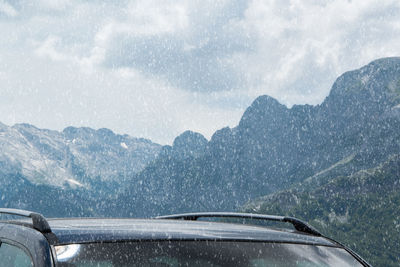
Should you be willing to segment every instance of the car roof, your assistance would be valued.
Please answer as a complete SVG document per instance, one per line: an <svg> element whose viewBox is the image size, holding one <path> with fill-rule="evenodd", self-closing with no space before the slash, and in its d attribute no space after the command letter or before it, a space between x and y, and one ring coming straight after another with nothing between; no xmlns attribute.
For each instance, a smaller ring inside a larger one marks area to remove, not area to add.
<svg viewBox="0 0 400 267"><path fill-rule="evenodd" d="M83 243L90 242L108 242L127 241L150 240L207 240L230 241L248 241L261 242L259 241L296 243L331 246L337 246L337 243L323 237L307 234L293 230L277 229L266 227L229 223L200 221L192 221L161 219L138 219L84 218L75 219L73 218L66 218L64 219L48 219L49 224L53 232L57 238L57 244Z"/></svg>
<svg viewBox="0 0 400 267"><path fill-rule="evenodd" d="M38 213L24 210L0 208L0 214L24 217L30 219L16 220L7 222L22 227L28 227L41 232L52 245L91 242L107 242L153 240L193 240L246 241L284 242L333 246L341 246L336 242L324 237L316 230L301 220L291 217L245 213L217 212L190 213L167 215L149 219L141 219L93 218L61 218L49 219ZM295 230L277 229L269 227L256 226L249 224L244 224L247 219L254 220L261 220L265 222L291 223ZM242 224L198 220L205 218L214 219L219 218L226 219L233 218L242 220Z"/></svg>

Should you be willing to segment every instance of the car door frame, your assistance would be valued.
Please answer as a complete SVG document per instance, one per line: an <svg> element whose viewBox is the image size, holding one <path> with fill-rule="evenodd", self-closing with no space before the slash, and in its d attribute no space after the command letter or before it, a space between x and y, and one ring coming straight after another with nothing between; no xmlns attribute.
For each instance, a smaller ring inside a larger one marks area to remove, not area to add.
<svg viewBox="0 0 400 267"><path fill-rule="evenodd" d="M1 223L0 234L0 241L12 245L19 247L29 254L32 260L34 267L53 267L54 263L50 245L44 235L38 231L32 228L25 226L16 224L8 223Z"/></svg>

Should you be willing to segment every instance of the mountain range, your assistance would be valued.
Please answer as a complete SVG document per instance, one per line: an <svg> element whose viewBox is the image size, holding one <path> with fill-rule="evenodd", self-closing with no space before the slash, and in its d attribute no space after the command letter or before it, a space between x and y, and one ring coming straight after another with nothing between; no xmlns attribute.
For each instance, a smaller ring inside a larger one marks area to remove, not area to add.
<svg viewBox="0 0 400 267"><path fill-rule="evenodd" d="M161 146L145 139L133 138L127 135L118 135L107 129L76 128L72 127L65 128L62 132L40 129L28 124L17 124L11 127L0 123L0 205L4 207L16 207L40 211L51 216L71 216L94 215L95 206L100 202L108 203L108 199L112 199L120 191L130 183L130 177L141 170L158 156Z"/></svg>
<svg viewBox="0 0 400 267"><path fill-rule="evenodd" d="M258 197L284 189L305 181L318 174L318 179L314 179L316 184L328 181L333 174L349 175L363 169L370 168L384 162L391 155L400 152L400 58L386 58L372 63L358 70L345 73L336 80L329 95L324 102L317 106L299 105L288 108L269 96L259 96L244 113L237 127L218 130L207 143L200 134L187 132L177 138L172 147L163 147L159 157L136 176L125 195L124 203L128 203L139 216L154 215L169 212L181 212L189 210L228 210L237 209L247 202ZM196 154L180 153L186 157L176 156L182 145L177 146L178 140L182 143L198 144ZM351 159L353 164L341 164ZM130 196L134 197L134 201L129 201ZM181 141L185 139L192 141Z"/></svg>
<svg viewBox="0 0 400 267"><path fill-rule="evenodd" d="M142 170L147 164L156 158L162 146L145 139L133 138L127 135L118 135L107 129L94 130L89 128L79 128L69 127L60 132L40 129L28 124L17 124L11 127L0 123L0 144L1 148L0 157L0 175L5 176L12 174L20 174L27 178L30 182L40 184L47 184L55 186L68 186L85 187L89 186L91 181L113 181L118 182L127 177Z"/></svg>
<svg viewBox="0 0 400 267"><path fill-rule="evenodd" d="M53 216L126 216L147 217L169 213L195 211L241 210L291 215L305 219L335 238L343 241L373 263L380 266L395 266L400 260L398 252L400 241L399 213L400 195L400 58L384 58L372 62L362 68L344 73L335 82L325 100L319 105L295 105L289 109L270 96L260 96L247 108L237 127L220 129L208 140L198 133L187 131L177 137L171 146L160 146L148 140L114 134L111 130L69 127L61 132L38 129L26 123L10 127L0 124L0 206L28 208Z"/></svg>

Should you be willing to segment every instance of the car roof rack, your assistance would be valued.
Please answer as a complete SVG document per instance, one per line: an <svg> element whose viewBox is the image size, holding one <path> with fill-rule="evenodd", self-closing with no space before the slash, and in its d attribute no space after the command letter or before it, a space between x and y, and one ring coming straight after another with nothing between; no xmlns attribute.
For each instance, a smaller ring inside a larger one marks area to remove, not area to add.
<svg viewBox="0 0 400 267"><path fill-rule="evenodd" d="M50 227L47 221L43 215L41 214L30 211L18 209L2 208L0 208L0 214L4 214L13 215L31 218L32 220L32 224L33 228L39 231L44 234L46 233L50 233L52 232Z"/></svg>
<svg viewBox="0 0 400 267"><path fill-rule="evenodd" d="M323 235L311 226L304 222L296 218L283 216L270 215L258 214L246 213L224 212L202 212L198 213L189 213L159 216L154 219L171 219L190 220L194 221L200 218L215 218L219 217L226 218L231 218L252 219L270 221L287 222L292 224L296 230L301 232L306 233L317 236L321 236Z"/></svg>

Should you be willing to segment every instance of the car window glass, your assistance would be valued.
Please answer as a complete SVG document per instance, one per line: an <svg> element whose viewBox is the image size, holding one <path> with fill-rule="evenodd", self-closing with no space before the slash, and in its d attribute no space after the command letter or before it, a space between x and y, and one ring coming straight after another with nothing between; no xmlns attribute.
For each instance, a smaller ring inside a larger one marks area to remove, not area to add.
<svg viewBox="0 0 400 267"><path fill-rule="evenodd" d="M4 267L29 267L33 266L32 260L28 254L22 249L16 246L2 242L0 248L0 258L1 266Z"/></svg>
<svg viewBox="0 0 400 267"><path fill-rule="evenodd" d="M345 266L362 266L359 262L342 248L311 245L283 243L228 242L192 241L154 241L152 242L128 242L79 244L56 247L57 255L57 266L62 267L90 267L95 266L130 267L134 266L147 267L161 266L166 267L192 266L197 267L228 267L232 266L241 267L280 266L316 267Z"/></svg>

